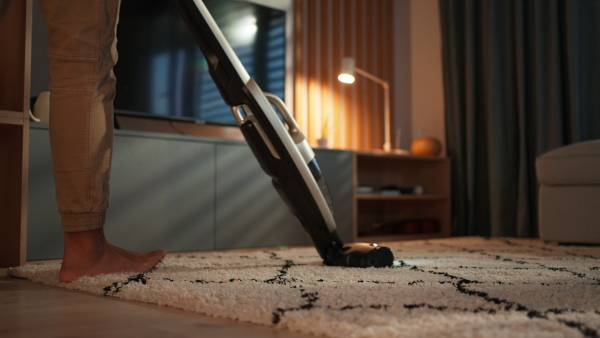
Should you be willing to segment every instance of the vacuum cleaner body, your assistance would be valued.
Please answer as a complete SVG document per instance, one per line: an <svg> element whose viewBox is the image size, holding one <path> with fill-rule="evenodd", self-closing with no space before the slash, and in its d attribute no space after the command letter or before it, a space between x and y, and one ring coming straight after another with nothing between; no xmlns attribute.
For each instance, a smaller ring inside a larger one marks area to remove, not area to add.
<svg viewBox="0 0 600 338"><path fill-rule="evenodd" d="M362 267L385 267L393 264L393 254L389 248L362 243L344 245L336 229L331 198L325 179L322 174L312 149L282 100L272 94L262 92L259 86L249 75L230 46L202 1L198 0L174 0L198 45L208 62L210 74L224 100L231 110L249 146L264 172L272 178L273 185L292 213L300 221L326 265Z"/></svg>

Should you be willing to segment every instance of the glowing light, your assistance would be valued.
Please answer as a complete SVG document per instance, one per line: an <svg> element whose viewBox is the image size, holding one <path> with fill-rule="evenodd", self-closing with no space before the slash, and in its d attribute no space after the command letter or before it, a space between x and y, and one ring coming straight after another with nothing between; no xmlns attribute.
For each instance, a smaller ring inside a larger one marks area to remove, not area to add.
<svg viewBox="0 0 600 338"><path fill-rule="evenodd" d="M341 74L338 76L338 80L341 82L350 84L354 83L355 79L355 77L349 74Z"/></svg>
<svg viewBox="0 0 600 338"><path fill-rule="evenodd" d="M238 45L245 45L249 44L254 41L256 34L258 30L256 17L252 16L248 16L241 20L236 24L232 27L230 27L230 43L235 46Z"/></svg>

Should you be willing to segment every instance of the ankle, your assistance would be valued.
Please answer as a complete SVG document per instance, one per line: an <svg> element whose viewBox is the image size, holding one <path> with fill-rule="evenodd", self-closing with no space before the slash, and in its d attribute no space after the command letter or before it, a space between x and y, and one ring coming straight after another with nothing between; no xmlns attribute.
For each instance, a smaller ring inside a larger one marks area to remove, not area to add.
<svg viewBox="0 0 600 338"><path fill-rule="evenodd" d="M104 233L102 228L80 232L64 232L64 258L67 259L74 257L89 258L101 256L108 244L105 238Z"/></svg>

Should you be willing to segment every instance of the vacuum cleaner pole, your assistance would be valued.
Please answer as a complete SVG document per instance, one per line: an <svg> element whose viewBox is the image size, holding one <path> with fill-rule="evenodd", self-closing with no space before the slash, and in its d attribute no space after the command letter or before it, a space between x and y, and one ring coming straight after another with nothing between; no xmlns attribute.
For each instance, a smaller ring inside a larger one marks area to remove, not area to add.
<svg viewBox="0 0 600 338"><path fill-rule="evenodd" d="M314 152L282 100L272 94L262 92L258 85L249 75L201 0L174 0L179 10L208 63L209 72L226 103L231 107L231 111L260 166L272 179L273 185L292 213L298 218L310 237L324 263L328 265L360 267L385 267L393 264L393 254L389 248L364 243L344 244L338 234L332 212L333 208L328 188L317 162Z"/></svg>

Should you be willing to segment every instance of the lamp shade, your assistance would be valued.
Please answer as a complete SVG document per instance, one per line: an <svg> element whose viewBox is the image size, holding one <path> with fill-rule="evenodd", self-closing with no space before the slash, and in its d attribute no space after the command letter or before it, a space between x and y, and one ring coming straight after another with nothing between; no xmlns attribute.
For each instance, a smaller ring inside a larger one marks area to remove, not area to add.
<svg viewBox="0 0 600 338"><path fill-rule="evenodd" d="M354 75L355 73L355 59L351 57L345 57L342 61L342 65L340 74L337 79L341 82L346 83L350 83L348 84L354 83L355 79Z"/></svg>

